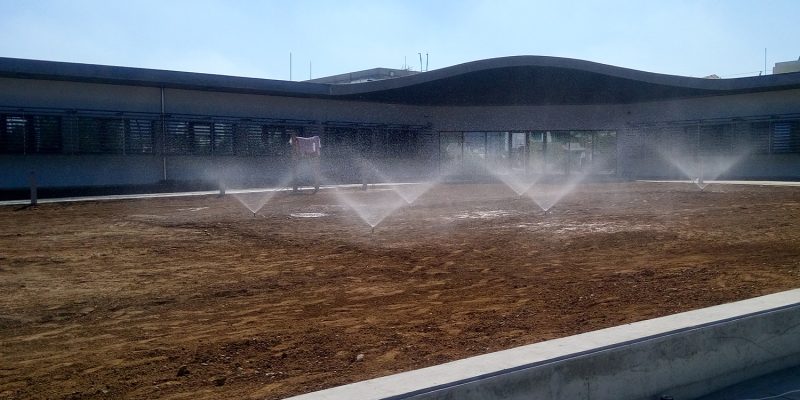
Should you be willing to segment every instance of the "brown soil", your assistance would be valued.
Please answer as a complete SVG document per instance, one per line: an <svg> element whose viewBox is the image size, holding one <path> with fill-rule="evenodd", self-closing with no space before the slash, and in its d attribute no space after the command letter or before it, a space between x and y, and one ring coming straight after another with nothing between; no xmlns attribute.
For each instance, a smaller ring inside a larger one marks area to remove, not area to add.
<svg viewBox="0 0 800 400"><path fill-rule="evenodd" d="M519 198L501 185L447 185L435 187L414 206L401 208L373 232L325 190L315 195L278 194L255 218L233 196L54 204L30 208L0 206L0 398L136 398L140 399L279 398L549 339L800 287L800 187L712 186L702 193L688 184L586 184L563 199L547 217L528 198ZM347 191L347 195L363 200L394 196L391 191ZM320 218L290 217L290 213L328 213Z"/></svg>

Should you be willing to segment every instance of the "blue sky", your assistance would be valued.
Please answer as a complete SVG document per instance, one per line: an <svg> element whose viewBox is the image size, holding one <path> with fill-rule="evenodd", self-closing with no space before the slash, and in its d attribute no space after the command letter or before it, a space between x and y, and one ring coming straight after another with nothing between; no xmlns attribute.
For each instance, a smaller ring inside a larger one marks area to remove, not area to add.
<svg viewBox="0 0 800 400"><path fill-rule="evenodd" d="M419 53L428 53L430 70L479 59L515 55L542 55L576 58L641 70L687 76L704 76L714 73L723 77L757 75L764 67L764 51L767 47L768 72L775 62L797 60L800 54L800 0L654 1L540 1L486 0L322 1L104 0L0 0L0 56L188 71L277 79L289 79L289 52L293 53L293 80L309 79L309 61L313 78L375 67L402 68L406 59L409 67L419 70Z"/></svg>

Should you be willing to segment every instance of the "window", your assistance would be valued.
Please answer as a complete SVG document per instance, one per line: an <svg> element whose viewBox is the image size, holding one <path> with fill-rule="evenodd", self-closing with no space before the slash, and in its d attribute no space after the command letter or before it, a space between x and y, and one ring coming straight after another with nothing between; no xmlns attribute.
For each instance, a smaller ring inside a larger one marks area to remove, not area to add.
<svg viewBox="0 0 800 400"><path fill-rule="evenodd" d="M405 159L412 159L416 157L417 153L417 132L415 131L404 129L389 129L386 134L386 138L387 142L386 147L386 158Z"/></svg>
<svg viewBox="0 0 800 400"><path fill-rule="evenodd" d="M504 170L508 168L510 160L509 136L509 132L487 132L487 167L491 170Z"/></svg>
<svg viewBox="0 0 800 400"><path fill-rule="evenodd" d="M435 138L429 137L424 137L417 129L393 128L360 128L357 132L359 143L359 148L362 155L370 157L394 159L404 159L406 160L417 159L424 155L430 156L436 152L436 147Z"/></svg>
<svg viewBox="0 0 800 400"><path fill-rule="evenodd" d="M125 150L126 154L152 154L154 150L154 121L142 119L132 119L127 121L127 127L125 143L126 145Z"/></svg>
<svg viewBox="0 0 800 400"><path fill-rule="evenodd" d="M772 123L771 148L772 153L795 153L800 152L800 122L796 121L790 122L785 122L776 122Z"/></svg>
<svg viewBox="0 0 800 400"><path fill-rule="evenodd" d="M461 132L441 132L439 138L439 144L440 166L444 174L452 174L459 173L462 165L463 151L462 142L463 136Z"/></svg>
<svg viewBox="0 0 800 400"><path fill-rule="evenodd" d="M384 132L380 129L364 128L360 128L356 131L358 146L358 151L361 156L367 159L384 158L392 157L387 152L387 138Z"/></svg>
<svg viewBox="0 0 800 400"><path fill-rule="evenodd" d="M302 135L302 127L291 127L276 125L264 125L253 122L245 121L244 123L240 123L236 129L230 124L216 124L214 133L215 137L215 141L221 143L221 148L230 149L225 151L233 151L233 145L227 145L228 141L233 144L234 135L237 139L236 153L241 155L258 156L289 157L291 153L289 140L292 133L298 135ZM235 135L232 132L238 130L239 134ZM222 154L233 154L231 153L219 153Z"/></svg>
<svg viewBox="0 0 800 400"><path fill-rule="evenodd" d="M591 170L594 133L590 131L570 131L569 136L569 141L567 145L568 157L567 173L585 173Z"/></svg>
<svg viewBox="0 0 800 400"><path fill-rule="evenodd" d="M253 123L240 124L240 129L242 130L243 144L239 150L239 154L244 154L250 156L266 155L266 144L262 141L262 133L263 127Z"/></svg>
<svg viewBox="0 0 800 400"><path fill-rule="evenodd" d="M749 124L749 134L753 153L766 154L770 152L770 122L757 122Z"/></svg>
<svg viewBox="0 0 800 400"><path fill-rule="evenodd" d="M547 132L530 132L528 140L528 152L529 150L528 168L531 173L539 174L545 172L546 154L547 145L546 138Z"/></svg>
<svg viewBox="0 0 800 400"><path fill-rule="evenodd" d="M486 157L486 134L483 132L465 132L463 140L463 164L464 172L470 174L479 174L484 172L483 170Z"/></svg>
<svg viewBox="0 0 800 400"><path fill-rule="evenodd" d="M82 153L109 154L119 154L123 152L124 148L125 132L124 121L120 119L94 118L87 117L79 117L76 122L77 136L78 139L77 152Z"/></svg>
<svg viewBox="0 0 800 400"><path fill-rule="evenodd" d="M56 116L33 116L28 118L27 126L29 124L31 129L28 130L26 137L26 153L32 153L45 154L60 153L62 149L61 118Z"/></svg>
<svg viewBox="0 0 800 400"><path fill-rule="evenodd" d="M707 126L701 126L700 130L699 147L699 153L702 155L723 155L732 154L735 148L734 144L735 142L729 125L711 125Z"/></svg>
<svg viewBox="0 0 800 400"><path fill-rule="evenodd" d="M616 174L617 154L616 131L544 131L518 132L440 132L440 163L444 169L453 168L449 173L461 172L472 174L482 174L484 168L494 171L512 170L518 173L543 174L572 174L577 173ZM659 130L650 135L655 137Z"/></svg>
<svg viewBox="0 0 800 400"><path fill-rule="evenodd" d="M388 130L379 128L373 129L361 128L358 133L362 155L371 159L377 159L390 158L393 150L389 148L388 140Z"/></svg>
<svg viewBox="0 0 800 400"><path fill-rule="evenodd" d="M167 121L166 125L165 146L165 153L168 154L180 155L191 154L191 142L189 126L188 122L178 121Z"/></svg>
<svg viewBox="0 0 800 400"><path fill-rule="evenodd" d="M25 141L27 126L28 126L27 121L24 117L11 115L0 115L0 153L13 154L21 154L25 152Z"/></svg>
<svg viewBox="0 0 800 400"><path fill-rule="evenodd" d="M230 155L234 154L234 125L229 123L215 123L213 126L213 153L216 155Z"/></svg>
<svg viewBox="0 0 800 400"><path fill-rule="evenodd" d="M510 165L511 169L516 171L517 173L526 171L527 163L527 151L526 140L527 132L512 132L510 138L510 159L511 163Z"/></svg>
<svg viewBox="0 0 800 400"><path fill-rule="evenodd" d="M192 150L192 154L199 155L210 155L212 151L212 125L209 123L191 123L191 139L190 141Z"/></svg>
<svg viewBox="0 0 800 400"><path fill-rule="evenodd" d="M328 149L323 152L326 156L335 157L351 157L358 154L357 139L356 129L347 127L325 127L324 142L324 148Z"/></svg>
<svg viewBox="0 0 800 400"><path fill-rule="evenodd" d="M594 133L592 163L594 173L599 174L612 174L616 173L617 159L617 154L616 131L598 131Z"/></svg>
<svg viewBox="0 0 800 400"><path fill-rule="evenodd" d="M263 129L263 134L262 138L267 154L271 156L290 156L290 146L289 141L292 133L299 135L301 134L299 130L292 128L288 128L281 126L265 126Z"/></svg>
<svg viewBox="0 0 800 400"><path fill-rule="evenodd" d="M570 132L566 131L549 131L545 133L547 145L545 157L546 161L546 172L553 174L562 174L569 173L569 158Z"/></svg>

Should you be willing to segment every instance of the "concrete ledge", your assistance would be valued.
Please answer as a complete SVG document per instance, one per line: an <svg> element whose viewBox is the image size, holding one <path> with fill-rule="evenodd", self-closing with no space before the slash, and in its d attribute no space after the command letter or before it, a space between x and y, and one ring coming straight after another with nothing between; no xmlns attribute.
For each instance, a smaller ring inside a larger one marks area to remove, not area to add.
<svg viewBox="0 0 800 400"><path fill-rule="evenodd" d="M800 288L771 295L639 322L497 352L294 397L291 400L421 399L588 399L597 400L656 399L665 394L678 399L692 399L741 381L800 364Z"/></svg>
<svg viewBox="0 0 800 400"><path fill-rule="evenodd" d="M800 181L777 181L755 180L706 180L705 183L709 184L738 185L767 186L800 186ZM658 183L678 183L691 184L691 180L685 179L687 180L639 180L639 182Z"/></svg>

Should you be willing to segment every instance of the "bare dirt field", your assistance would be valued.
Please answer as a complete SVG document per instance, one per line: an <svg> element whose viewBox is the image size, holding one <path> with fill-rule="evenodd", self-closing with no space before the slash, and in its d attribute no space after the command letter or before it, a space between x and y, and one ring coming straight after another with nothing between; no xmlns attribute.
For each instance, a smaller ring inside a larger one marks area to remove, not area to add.
<svg viewBox="0 0 800 400"><path fill-rule="evenodd" d="M518 197L501 184L441 185L422 196L414 206L400 208L372 232L327 189L315 195L279 193L255 217L231 195L42 205L34 208L0 206L0 399L123 398L150 399L279 398L535 342L800 287L800 188L712 185L703 192L688 184L609 183L583 185L567 196L546 217L528 198ZM361 201L394 195L390 190L348 191L346 196Z"/></svg>

